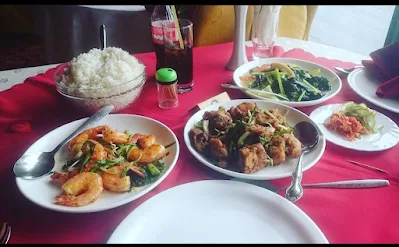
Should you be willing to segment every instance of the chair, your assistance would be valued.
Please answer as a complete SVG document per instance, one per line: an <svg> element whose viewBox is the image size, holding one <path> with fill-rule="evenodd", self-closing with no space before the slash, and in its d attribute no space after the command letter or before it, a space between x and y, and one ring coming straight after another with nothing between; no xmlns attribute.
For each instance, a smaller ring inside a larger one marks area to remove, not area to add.
<svg viewBox="0 0 399 247"><path fill-rule="evenodd" d="M234 40L234 5L198 5L192 15L192 20L194 24L194 46L203 46L231 42ZM278 37L284 37L307 40L309 36L309 32L316 12L318 7L317 5L289 5L281 7L278 32ZM254 7L249 5L246 24L246 40L250 40L250 36L253 18Z"/></svg>

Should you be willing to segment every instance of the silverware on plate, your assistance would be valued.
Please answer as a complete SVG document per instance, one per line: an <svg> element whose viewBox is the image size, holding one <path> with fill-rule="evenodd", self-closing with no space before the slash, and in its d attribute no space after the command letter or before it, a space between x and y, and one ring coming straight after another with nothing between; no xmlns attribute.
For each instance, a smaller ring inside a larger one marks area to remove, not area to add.
<svg viewBox="0 0 399 247"><path fill-rule="evenodd" d="M54 156L61 147L62 147L74 137L81 132L97 122L106 116L114 109L114 105L109 105L104 107L98 111L89 118L80 126L63 141L53 150L49 152L34 152L25 154L14 164L13 171L16 176L25 179L35 179L43 176L49 173L54 167L55 163Z"/></svg>
<svg viewBox="0 0 399 247"><path fill-rule="evenodd" d="M106 48L107 46L107 42L106 29L104 24L103 23L100 27L100 38L101 48L102 50Z"/></svg>
<svg viewBox="0 0 399 247"><path fill-rule="evenodd" d="M0 244L7 244L11 235L11 225L5 222L4 222L0 224Z"/></svg>
<svg viewBox="0 0 399 247"><path fill-rule="evenodd" d="M279 94L274 93L261 90L255 89L246 88L233 85L229 84L222 84L220 85L224 88L235 89L243 91L246 91L254 93L266 95L270 96L270 95L278 97L285 100L289 101L290 100L286 97Z"/></svg>
<svg viewBox="0 0 399 247"><path fill-rule="evenodd" d="M334 67L335 69L336 70L341 72L345 74L349 74L350 73L356 69L358 68L362 68L365 66L357 65L351 68L347 69L346 69L339 67Z"/></svg>
<svg viewBox="0 0 399 247"><path fill-rule="evenodd" d="M285 197L289 200L293 202L297 201L301 198L303 194L303 190L301 185L302 175L302 159L305 154L311 151L316 148L320 140L319 136L319 132L316 127L310 122L303 121L298 123L294 127L294 135L303 145L303 147L292 175L291 183L288 187L286 191Z"/></svg>

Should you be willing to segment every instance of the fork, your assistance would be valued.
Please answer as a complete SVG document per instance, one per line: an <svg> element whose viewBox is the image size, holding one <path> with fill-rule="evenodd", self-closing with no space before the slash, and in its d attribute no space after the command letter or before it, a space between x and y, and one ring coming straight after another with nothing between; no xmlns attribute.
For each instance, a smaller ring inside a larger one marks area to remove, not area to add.
<svg viewBox="0 0 399 247"><path fill-rule="evenodd" d="M357 65L351 68L347 69L346 69L339 67L335 67L335 70L339 71L345 74L349 74L350 73L356 69L358 68L362 68L365 66Z"/></svg>
<svg viewBox="0 0 399 247"><path fill-rule="evenodd" d="M7 244L9 240L11 233L11 225L5 222L4 222L0 224L0 244Z"/></svg>

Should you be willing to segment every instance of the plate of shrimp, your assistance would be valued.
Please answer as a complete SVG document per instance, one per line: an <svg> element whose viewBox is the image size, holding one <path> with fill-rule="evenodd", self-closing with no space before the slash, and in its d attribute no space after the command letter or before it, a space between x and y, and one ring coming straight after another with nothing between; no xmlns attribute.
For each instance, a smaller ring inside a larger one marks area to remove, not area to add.
<svg viewBox="0 0 399 247"><path fill-rule="evenodd" d="M82 132L75 137L55 154L55 167L49 175L33 180L27 180L16 178L17 185L23 195L35 204L51 210L74 213L84 213L101 211L111 209L133 201L146 194L160 184L170 173L176 164L179 154L179 145L177 137L167 126L156 120L142 116L127 114L112 114L101 120L97 125ZM46 134L33 144L25 153L51 150L88 118L84 118L64 125Z"/></svg>

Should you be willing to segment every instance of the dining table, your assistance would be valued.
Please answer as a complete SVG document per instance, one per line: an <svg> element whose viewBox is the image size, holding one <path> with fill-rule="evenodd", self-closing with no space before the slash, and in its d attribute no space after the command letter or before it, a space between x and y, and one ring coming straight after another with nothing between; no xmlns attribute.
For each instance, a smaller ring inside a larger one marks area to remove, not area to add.
<svg viewBox="0 0 399 247"><path fill-rule="evenodd" d="M180 144L180 153L177 163L169 175L155 188L136 200L121 206L100 212L75 214L53 211L41 207L26 199L17 187L13 166L20 156L38 139L49 132L63 125L88 116L88 114L73 107L57 92L53 77L57 64L0 71L0 199L0 222L8 222L12 228L9 244L36 243L106 243L117 226L136 208L150 198L172 187L194 181L216 179L226 180L231 178L204 165L195 158L184 144L183 131L185 124L192 115L192 109L201 102L226 91L231 99L244 99L249 97L237 90L223 89L220 84L232 82L234 72L225 68L233 50L233 42L214 45L193 48L194 70L194 87L189 93L179 94L179 104L177 108L166 110L159 108L158 104L156 83L154 77L155 73L156 57L154 52L136 54L132 54L145 65L147 78L142 92L137 100L127 108L115 114L135 114L155 119L167 125L176 135ZM327 142L323 156L312 168L304 172L302 183L313 183L360 179L388 179L391 185L380 188L356 189L306 189L302 198L293 203L310 217L325 235L329 243L399 243L399 229L396 225L399 221L399 214L395 213L399 204L399 179L399 145L381 152L364 152L347 149ZM275 56L305 60L325 66L338 74L342 81L342 88L336 96L320 105L297 108L308 115L321 105L351 101L364 102L371 108L377 110L399 124L399 114L390 112L363 100L348 85L345 74L335 71L335 67L350 68L371 57L314 42L287 38L277 38ZM389 171L391 176L351 164L346 160L354 160ZM26 121L30 127L28 131L10 131L10 126L16 121ZM267 181L278 188L290 185L290 177ZM246 42L246 51L249 59L252 51L251 42ZM241 224L237 218L237 225Z"/></svg>

